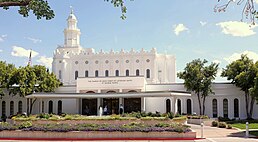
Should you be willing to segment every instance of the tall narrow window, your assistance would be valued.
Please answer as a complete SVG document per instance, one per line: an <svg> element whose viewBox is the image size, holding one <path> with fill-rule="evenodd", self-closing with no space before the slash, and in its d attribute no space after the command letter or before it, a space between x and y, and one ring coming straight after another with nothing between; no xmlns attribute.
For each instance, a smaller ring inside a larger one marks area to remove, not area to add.
<svg viewBox="0 0 258 142"><path fill-rule="evenodd" d="M150 69L147 69L146 72L146 78L150 78Z"/></svg>
<svg viewBox="0 0 258 142"><path fill-rule="evenodd" d="M239 101L236 97L234 100L234 117L239 117Z"/></svg>
<svg viewBox="0 0 258 142"><path fill-rule="evenodd" d="M109 75L109 71L107 69L105 72L105 77L108 77Z"/></svg>
<svg viewBox="0 0 258 142"><path fill-rule="evenodd" d="M171 103L170 99L167 99L166 102L166 113L172 112L171 111Z"/></svg>
<svg viewBox="0 0 258 142"><path fill-rule="evenodd" d="M126 76L129 76L129 70L126 70Z"/></svg>
<svg viewBox="0 0 258 142"><path fill-rule="evenodd" d="M59 70L59 74L58 74L60 81L62 78L62 72L63 71Z"/></svg>
<svg viewBox="0 0 258 142"><path fill-rule="evenodd" d="M4 100L2 103L2 115L5 115L6 117L6 102Z"/></svg>
<svg viewBox="0 0 258 142"><path fill-rule="evenodd" d="M62 112L62 101L60 99L58 102L58 114L61 114Z"/></svg>
<svg viewBox="0 0 258 142"><path fill-rule="evenodd" d="M22 101L19 101L18 104L18 112L21 113L22 113L23 109Z"/></svg>
<svg viewBox="0 0 258 142"><path fill-rule="evenodd" d="M192 104L191 99L187 99L187 114L192 114Z"/></svg>
<svg viewBox="0 0 258 142"><path fill-rule="evenodd" d="M75 71L75 80L77 80L78 76L78 71Z"/></svg>
<svg viewBox="0 0 258 142"><path fill-rule="evenodd" d="M179 99L177 99L177 113L181 115L181 109L182 111L181 104L181 100Z"/></svg>
<svg viewBox="0 0 258 142"><path fill-rule="evenodd" d="M42 101L42 107L41 105L42 109L42 113L44 113L44 101Z"/></svg>
<svg viewBox="0 0 258 142"><path fill-rule="evenodd" d="M136 71L136 76L140 76L140 72L138 68Z"/></svg>
<svg viewBox="0 0 258 142"><path fill-rule="evenodd" d="M95 77L98 77L99 75L98 70L96 70L95 73Z"/></svg>
<svg viewBox="0 0 258 142"><path fill-rule="evenodd" d="M14 102L12 100L10 103L10 115L13 115L14 113Z"/></svg>
<svg viewBox="0 0 258 142"><path fill-rule="evenodd" d="M53 101L50 100L49 103L48 113L51 114L53 113Z"/></svg>
<svg viewBox="0 0 258 142"><path fill-rule="evenodd" d="M217 99L213 99L212 101L212 105L213 117L214 118L218 117L217 103Z"/></svg>
<svg viewBox="0 0 258 142"><path fill-rule="evenodd" d="M225 99L223 101L223 116L224 118L228 118L228 101L229 100Z"/></svg>
<svg viewBox="0 0 258 142"><path fill-rule="evenodd" d="M85 72L85 77L89 77L89 73L87 69Z"/></svg>
<svg viewBox="0 0 258 142"><path fill-rule="evenodd" d="M115 72L115 76L119 76L119 70L116 70Z"/></svg>

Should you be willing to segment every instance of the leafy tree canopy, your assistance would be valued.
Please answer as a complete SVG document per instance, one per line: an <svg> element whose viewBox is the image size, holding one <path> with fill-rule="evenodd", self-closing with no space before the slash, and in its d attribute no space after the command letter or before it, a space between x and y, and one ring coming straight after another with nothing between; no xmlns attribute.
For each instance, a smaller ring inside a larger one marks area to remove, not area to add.
<svg viewBox="0 0 258 142"><path fill-rule="evenodd" d="M205 66L207 62L209 61L205 60L196 59L189 63L188 62L183 72L179 72L178 75L179 78L184 80L184 84L187 90L193 92L197 95L199 105L200 115L205 114L205 98L210 94L214 94L211 87L212 83L216 76L218 68L218 64L214 63L209 64L211 65Z"/></svg>
<svg viewBox="0 0 258 142"><path fill-rule="evenodd" d="M49 5L48 1L46 0L0 0L0 7L4 8L2 9L8 10L10 7L17 6L21 8L18 10L19 14L24 15L22 16L27 17L29 16L29 12L32 11L33 13L37 18L38 19L44 18L47 20L53 19L55 15L54 12ZM125 14L127 11L127 9L124 3L125 3L125 0L103 0L107 2L111 2L114 6L114 7L118 7L121 8L121 14L122 12L121 18L124 19L126 18Z"/></svg>
<svg viewBox="0 0 258 142"><path fill-rule="evenodd" d="M257 66L258 68L258 63L254 63L251 59L246 56L248 55L241 55L241 58L235 61L234 61L228 65L227 65L225 69L223 69L221 76L223 77L227 77L227 80L231 80L233 84L234 84L238 87L243 91L244 91L246 107L245 106L246 110L247 119L252 119L253 109L257 88L256 83L257 85L257 75L258 71Z"/></svg>

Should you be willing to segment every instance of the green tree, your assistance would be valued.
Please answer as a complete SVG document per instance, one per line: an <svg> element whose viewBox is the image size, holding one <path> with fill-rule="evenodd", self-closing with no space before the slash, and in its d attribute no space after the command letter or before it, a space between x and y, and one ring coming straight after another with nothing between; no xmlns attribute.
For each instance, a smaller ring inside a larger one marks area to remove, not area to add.
<svg viewBox="0 0 258 142"><path fill-rule="evenodd" d="M19 14L24 15L22 16L27 17L29 16L29 12L32 11L33 13L37 18L38 19L44 18L47 20L53 19L55 15L54 12L49 5L48 1L46 0L0 0L0 7L3 7L3 9L7 10L11 7L20 7L19 11L18 9ZM125 0L105 0L103 1L110 2L115 6L113 7L117 7L121 8L121 14L122 12L121 18L124 19L126 18L125 14L127 10L127 9L124 3L125 3Z"/></svg>
<svg viewBox="0 0 258 142"><path fill-rule="evenodd" d="M32 67L28 65L28 66L18 68L12 75L12 77L11 77L8 85L8 89L10 94L19 95L22 97L33 94L35 92L52 92L62 84L60 82L53 73L49 73L46 67L40 65L36 65ZM28 110L29 114L31 114L33 106L37 99L34 99L30 104L30 110Z"/></svg>
<svg viewBox="0 0 258 142"><path fill-rule="evenodd" d="M256 89L253 89L255 84L255 81L254 81L257 76L257 68L253 61L246 56L248 55L241 55L241 58L235 61L234 61L228 65L227 65L225 69L223 69L221 76L223 77L227 77L227 80L231 80L233 84L234 84L238 87L244 92L245 98L246 111L247 119L252 119L253 109L254 104L255 100L255 96L250 94L252 93L250 92L254 93Z"/></svg>
<svg viewBox="0 0 258 142"><path fill-rule="evenodd" d="M8 82L10 78L13 71L15 71L16 68L15 67L13 64L7 64L6 62L2 61L0 61L0 96L4 96L6 91L4 90L7 88Z"/></svg>
<svg viewBox="0 0 258 142"><path fill-rule="evenodd" d="M212 82L215 78L217 73L218 68L218 64L214 63L209 64L211 65L205 66L205 64L209 61L205 60L201 61L200 59L196 59L191 62L186 64L186 66L183 72L180 72L177 74L179 78L184 80L184 85L188 91L190 91L197 95L199 107L199 113L200 115L204 115L205 113L205 103L206 97L210 94L214 94L214 92L212 90Z"/></svg>

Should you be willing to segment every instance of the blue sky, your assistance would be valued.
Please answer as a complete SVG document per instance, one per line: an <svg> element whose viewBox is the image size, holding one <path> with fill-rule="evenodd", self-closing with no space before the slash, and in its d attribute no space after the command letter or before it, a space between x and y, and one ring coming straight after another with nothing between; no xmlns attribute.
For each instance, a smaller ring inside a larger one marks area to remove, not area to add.
<svg viewBox="0 0 258 142"><path fill-rule="evenodd" d="M105 51L113 50L118 51L122 49L129 50L133 48L138 51L142 48L149 50L154 47L161 53L165 53L175 55L177 60L177 71L182 71L186 63L198 58L205 59L211 62L220 62L220 68L224 68L229 62L238 58L241 53L245 53L255 60L258 60L258 38L256 26L249 27L250 21L244 19L245 23L240 22L242 16L241 11L243 6L238 6L234 4L224 13L215 13L213 9L218 0L164 0L160 1L154 0L142 0L126 1L126 5L128 9L126 20L120 20L121 10L113 7L112 4L108 3L103 0L73 0L59 1L53 0L48 2L55 12L55 18L49 21L43 19L38 21L31 12L29 17L25 18L17 13L17 8L11 8L6 11L1 9L0 16L0 59L19 66L24 66L28 60L29 49L33 49L33 64L41 64L50 66L53 52L58 45L63 45L63 31L66 26L66 20L70 12L70 7L72 5L78 20L78 26L81 31L81 45L85 48L93 48L98 52L101 48ZM226 81L219 77L215 81Z"/></svg>

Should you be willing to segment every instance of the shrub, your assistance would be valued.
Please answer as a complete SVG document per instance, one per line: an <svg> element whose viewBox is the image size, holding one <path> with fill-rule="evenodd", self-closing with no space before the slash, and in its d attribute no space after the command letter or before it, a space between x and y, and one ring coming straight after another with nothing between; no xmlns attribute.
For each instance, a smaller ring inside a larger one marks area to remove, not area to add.
<svg viewBox="0 0 258 142"><path fill-rule="evenodd" d="M175 117L181 117L181 114L177 113L176 112Z"/></svg>
<svg viewBox="0 0 258 142"><path fill-rule="evenodd" d="M42 114L38 114L37 117L37 118L46 119L50 119L48 118L52 116L52 115L45 113L40 113Z"/></svg>
<svg viewBox="0 0 258 142"><path fill-rule="evenodd" d="M231 120L227 117L223 117L219 116L218 119L219 122L223 121L221 122L229 121Z"/></svg>
<svg viewBox="0 0 258 142"><path fill-rule="evenodd" d="M23 123L19 124L18 128L20 129L33 127L32 126L32 122L30 121L24 121L26 122L21 122Z"/></svg>
<svg viewBox="0 0 258 142"><path fill-rule="evenodd" d="M169 112L167 115L168 118L173 119L175 115L174 114L173 112Z"/></svg>
<svg viewBox="0 0 258 142"><path fill-rule="evenodd" d="M219 128L226 128L227 124L224 122L219 122L218 125Z"/></svg>
<svg viewBox="0 0 258 142"><path fill-rule="evenodd" d="M218 125L218 121L212 121L212 127L217 127Z"/></svg>
<svg viewBox="0 0 258 142"><path fill-rule="evenodd" d="M230 124L228 124L227 127L227 129L232 129L232 125Z"/></svg>

